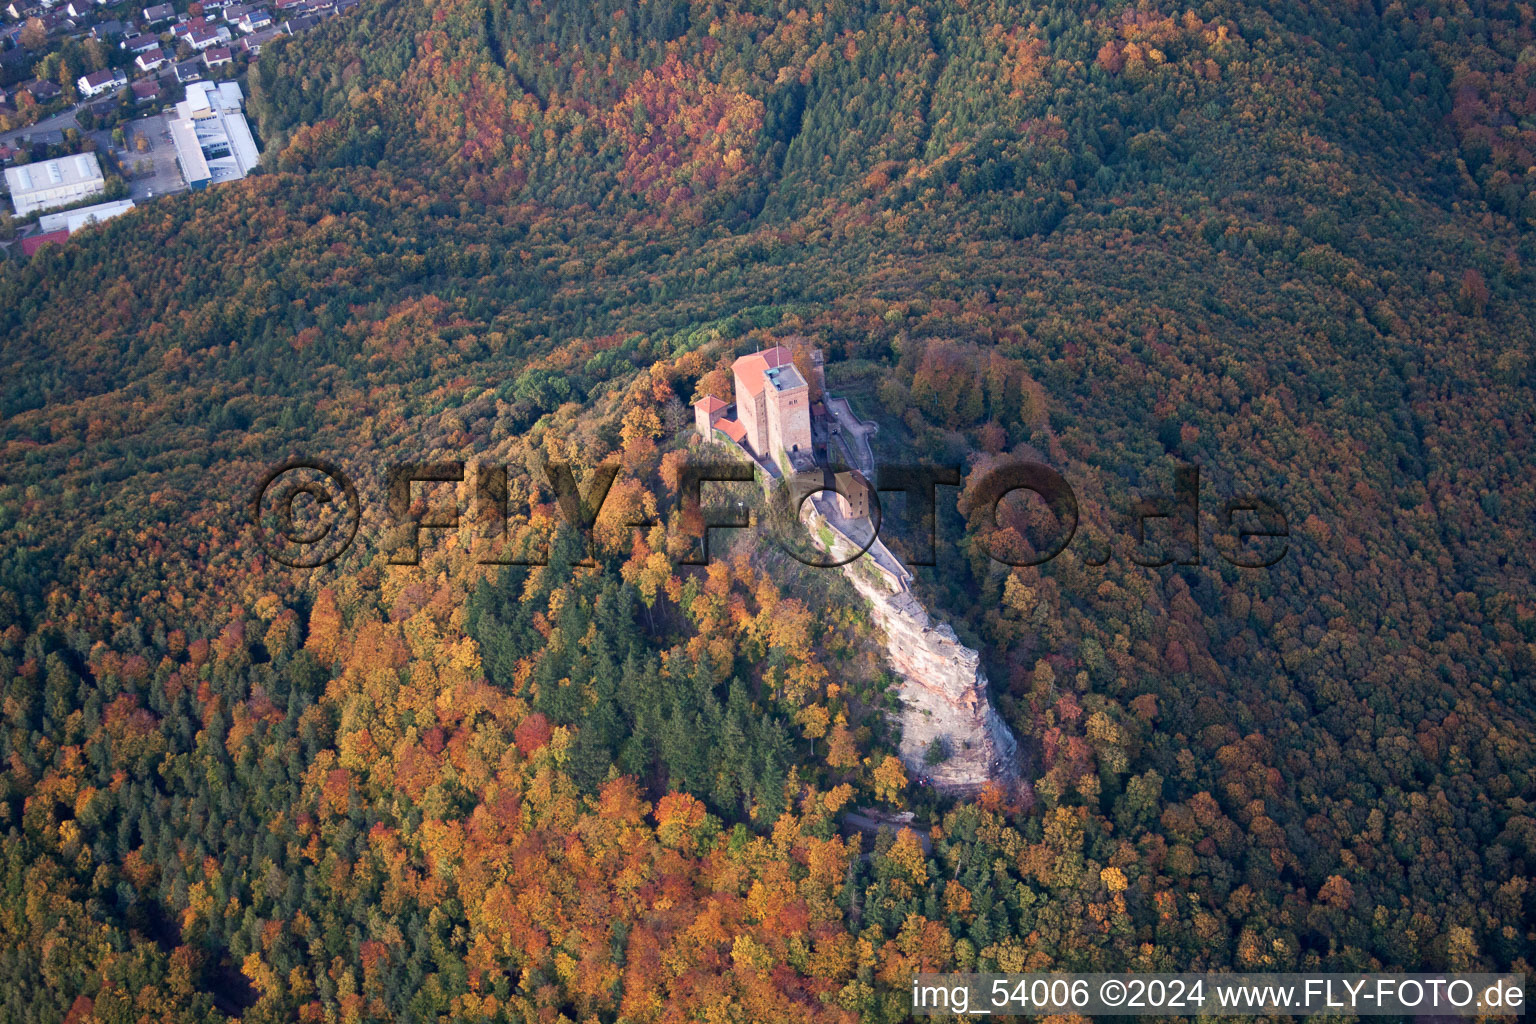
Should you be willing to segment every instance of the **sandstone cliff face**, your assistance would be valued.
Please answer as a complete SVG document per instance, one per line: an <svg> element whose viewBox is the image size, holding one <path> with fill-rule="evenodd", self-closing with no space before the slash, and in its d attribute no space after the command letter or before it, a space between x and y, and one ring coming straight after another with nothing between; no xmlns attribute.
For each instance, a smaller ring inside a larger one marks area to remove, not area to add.
<svg viewBox="0 0 1536 1024"><path fill-rule="evenodd" d="M943 793L968 796L993 781L1011 790L1020 782L1019 744L989 701L986 676L978 653L960 643L950 625L935 622L907 587L911 573L876 539L866 554L842 567L843 573L869 604L875 624L884 635L889 664L902 681L898 693L902 706L900 755L912 777L923 779ZM813 534L832 537L832 552L842 558L857 548L843 530L851 525L840 519L830 501L807 501L801 512ZM946 746L948 758L935 766L926 764L926 756L935 738Z"/></svg>
<svg viewBox="0 0 1536 1024"><path fill-rule="evenodd" d="M849 566L844 572L869 603L876 623L885 635L887 654L892 668L902 679L899 696L902 703L900 756L914 777L925 778L942 793L971 794L992 780L1010 789L1019 779L1019 754L1017 741L989 701L986 677L977 652L961 644L948 624L934 624L927 612L910 592L886 593ZM935 738L945 743L949 759L930 767L924 759Z"/></svg>

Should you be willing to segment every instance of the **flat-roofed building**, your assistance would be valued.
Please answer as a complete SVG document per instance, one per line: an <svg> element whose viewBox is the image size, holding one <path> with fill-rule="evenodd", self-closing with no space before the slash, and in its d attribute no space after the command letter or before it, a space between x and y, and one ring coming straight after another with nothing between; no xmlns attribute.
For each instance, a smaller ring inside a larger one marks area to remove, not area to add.
<svg viewBox="0 0 1536 1024"><path fill-rule="evenodd" d="M798 455L810 456L812 452L812 440L809 416L809 387L795 366L791 363L786 365L769 369L764 375L764 390L767 408L768 444L766 452L771 457L795 463Z"/></svg>
<svg viewBox="0 0 1536 1024"><path fill-rule="evenodd" d="M195 82L187 86L187 98L176 105L177 116L169 125L179 164L188 187L202 189L213 183L239 180L255 167L259 157L259 151L241 110L243 96L236 82Z"/></svg>
<svg viewBox="0 0 1536 1024"><path fill-rule="evenodd" d="M6 169L6 177L14 207L18 216L73 203L104 191L105 185L104 176L95 153L83 153Z"/></svg>
<svg viewBox="0 0 1536 1024"><path fill-rule="evenodd" d="M37 223L43 231L48 232L62 229L72 234L89 223L100 223L133 209L135 204L131 199L127 199L94 205L58 213L42 215Z"/></svg>

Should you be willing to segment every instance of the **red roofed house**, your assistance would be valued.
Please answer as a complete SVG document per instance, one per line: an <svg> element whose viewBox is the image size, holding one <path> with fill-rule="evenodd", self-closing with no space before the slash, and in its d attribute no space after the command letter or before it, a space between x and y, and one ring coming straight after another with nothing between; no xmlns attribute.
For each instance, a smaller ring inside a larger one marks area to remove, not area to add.
<svg viewBox="0 0 1536 1024"><path fill-rule="evenodd" d="M62 243L70 236L67 227L57 230L21 239L21 246L23 254L29 258L35 254L42 245L49 243Z"/></svg>
<svg viewBox="0 0 1536 1024"><path fill-rule="evenodd" d="M92 97L121 88L127 84L127 78L121 70L115 69L105 69L80 77L77 81L77 88L81 95L88 97Z"/></svg>
<svg viewBox="0 0 1536 1024"><path fill-rule="evenodd" d="M707 395L693 405L696 419L696 428L701 438L708 440L717 421L723 418L724 410L728 408L727 403L713 396Z"/></svg>
<svg viewBox="0 0 1536 1024"><path fill-rule="evenodd" d="M177 30L176 34L178 38L186 42L196 51L203 51L226 42L232 38L228 28L211 24L205 21L188 22Z"/></svg>

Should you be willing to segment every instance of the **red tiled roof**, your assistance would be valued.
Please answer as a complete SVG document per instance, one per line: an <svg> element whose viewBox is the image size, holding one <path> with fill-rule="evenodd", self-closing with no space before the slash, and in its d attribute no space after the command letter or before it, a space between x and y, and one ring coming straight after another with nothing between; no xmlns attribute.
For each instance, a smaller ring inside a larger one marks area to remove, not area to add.
<svg viewBox="0 0 1536 1024"><path fill-rule="evenodd" d="M792 354L782 346L776 346L740 357L732 363L732 369L734 374L750 394L755 395L761 392L764 385L764 374L769 369L792 363ZM738 402L742 396L737 395Z"/></svg>
<svg viewBox="0 0 1536 1024"><path fill-rule="evenodd" d="M49 243L61 243L69 237L68 229L59 229L54 231L26 238L21 241L22 253L29 258L35 254L42 245Z"/></svg>
<svg viewBox="0 0 1536 1024"><path fill-rule="evenodd" d="M727 403L711 395L706 395L698 401L694 403L695 407L703 406L706 416L727 407Z"/></svg>
<svg viewBox="0 0 1536 1024"><path fill-rule="evenodd" d="M721 419L715 422L715 426L739 444L743 442L746 436L744 428L738 420L728 419Z"/></svg>

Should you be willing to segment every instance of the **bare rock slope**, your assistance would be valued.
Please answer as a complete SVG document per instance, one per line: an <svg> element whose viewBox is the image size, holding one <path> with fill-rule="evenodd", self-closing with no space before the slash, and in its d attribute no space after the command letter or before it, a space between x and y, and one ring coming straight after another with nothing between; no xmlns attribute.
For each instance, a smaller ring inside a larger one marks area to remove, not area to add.
<svg viewBox="0 0 1536 1024"><path fill-rule="evenodd" d="M1011 791L1020 783L1019 744L990 702L987 679L978 653L961 643L948 623L936 623L909 589L910 573L877 538L865 553L842 566L843 573L868 603L875 622L884 636L888 662L901 681L898 695L902 705L900 756L910 772L944 793L970 795L992 781ZM832 553L841 559L860 547L849 537L855 526L842 519L830 499L813 499L802 506L802 514L814 535L832 538ZM935 740L940 742L945 758L931 765L927 758Z"/></svg>

